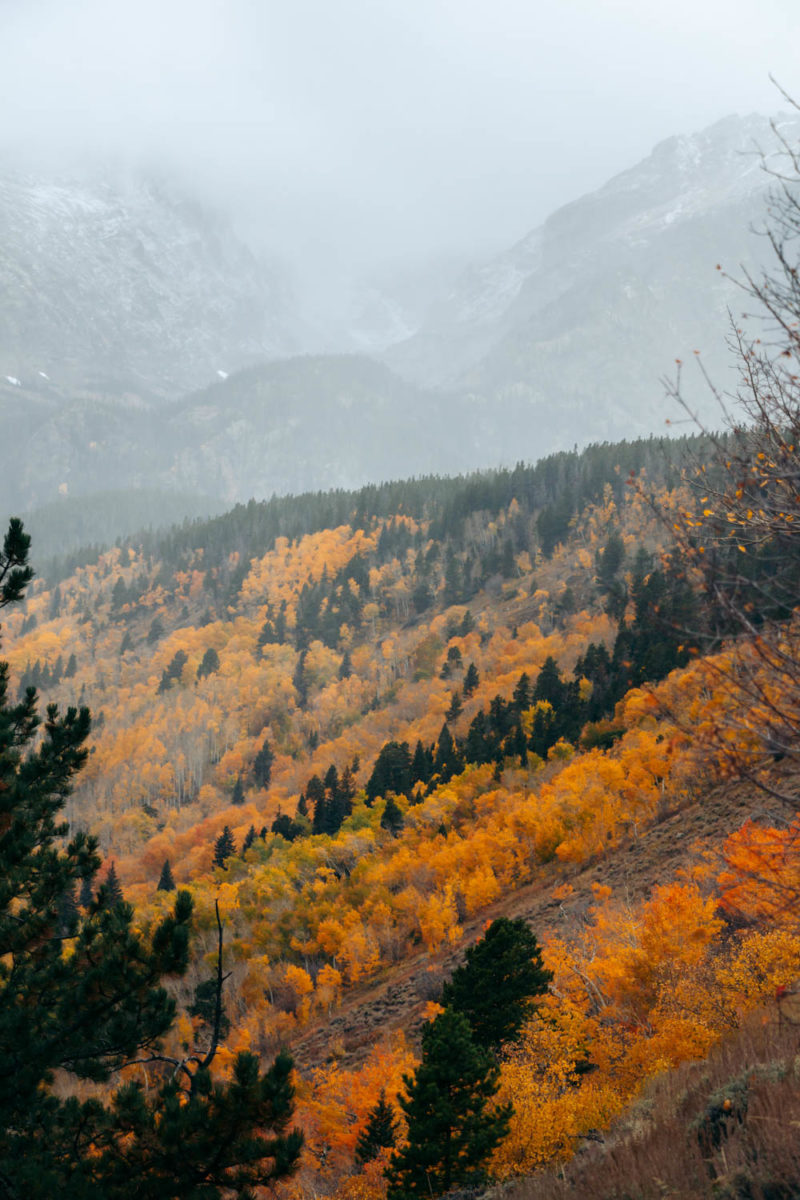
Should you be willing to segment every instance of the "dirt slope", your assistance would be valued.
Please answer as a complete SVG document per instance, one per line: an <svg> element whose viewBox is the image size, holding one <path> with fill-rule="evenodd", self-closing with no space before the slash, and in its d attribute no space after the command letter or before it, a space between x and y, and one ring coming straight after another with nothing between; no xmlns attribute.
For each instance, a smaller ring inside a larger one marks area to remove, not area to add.
<svg viewBox="0 0 800 1200"><path fill-rule="evenodd" d="M457 949L432 956L425 951L386 972L373 984L349 992L335 1015L304 1030L292 1048L300 1069L316 1066L333 1057L350 1067L362 1060L375 1043L401 1030L415 1039L423 1020L423 1012L434 980L449 973L462 958L464 947L479 938L486 921L499 916L524 917L540 936L550 932L568 933L578 927L593 900L592 884L600 883L610 886L615 894L636 901L645 898L656 884L669 881L703 850L718 846L747 819L767 819L763 797L751 785L728 782L668 813L637 837L632 836L601 859L577 869L553 864L537 881L508 895L477 918L464 923L464 939ZM567 900L554 899L553 890L568 882L574 889Z"/></svg>

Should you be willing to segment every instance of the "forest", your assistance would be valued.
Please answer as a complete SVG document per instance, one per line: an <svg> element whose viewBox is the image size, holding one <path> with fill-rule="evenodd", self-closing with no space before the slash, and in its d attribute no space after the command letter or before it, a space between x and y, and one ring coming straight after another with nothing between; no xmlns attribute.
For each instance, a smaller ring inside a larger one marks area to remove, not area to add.
<svg viewBox="0 0 800 1200"><path fill-rule="evenodd" d="M334 1197L351 1200L398 1200L499 1183L520 1196L793 1197L800 1187L798 1063L800 640L796 602L800 561L800 398L797 369L800 290L789 253L798 210L786 204L776 233L779 273L752 288L782 340L740 340L741 394L724 433L603 445L463 478L426 478L241 505L226 514L39 565L21 520L11 519L0 560L4 663L0 672L0 1032L6 1051L0 1194L11 1197Z"/></svg>

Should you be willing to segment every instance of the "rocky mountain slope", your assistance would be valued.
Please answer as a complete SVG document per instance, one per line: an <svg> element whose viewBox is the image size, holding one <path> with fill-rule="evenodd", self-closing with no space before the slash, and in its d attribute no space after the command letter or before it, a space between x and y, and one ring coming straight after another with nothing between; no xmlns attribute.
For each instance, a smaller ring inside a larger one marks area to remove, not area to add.
<svg viewBox="0 0 800 1200"><path fill-rule="evenodd" d="M287 284L279 269L255 256L236 236L225 220L148 179L94 174L51 178L17 173L6 166L0 173L0 403L21 402L30 393L42 399L54 393L178 395L248 363L290 353L298 348L296 321Z"/></svg>
<svg viewBox="0 0 800 1200"><path fill-rule="evenodd" d="M724 388L732 381L725 341L728 307L742 308L736 289L716 268L718 263L735 276L743 264L751 269L766 256L767 246L753 231L764 226L769 182L756 147L773 151L777 141L765 117L728 118L695 135L671 138L657 146L647 159L556 213L504 254L468 272L420 332L385 355L394 368L415 381L467 391L483 399L486 409L480 436L490 458L508 455L509 436L535 441L537 453L584 441L661 430L667 415L660 378L673 370L675 358L690 358L697 349ZM800 133L800 120L781 119L781 132L792 142ZM699 403L706 399L702 388L693 388Z"/></svg>

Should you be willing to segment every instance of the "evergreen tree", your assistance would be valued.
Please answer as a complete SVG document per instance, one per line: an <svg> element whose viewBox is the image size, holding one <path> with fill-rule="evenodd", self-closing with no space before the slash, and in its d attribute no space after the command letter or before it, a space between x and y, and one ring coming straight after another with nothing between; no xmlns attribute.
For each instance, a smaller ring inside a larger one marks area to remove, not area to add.
<svg viewBox="0 0 800 1200"><path fill-rule="evenodd" d="M91 904L94 898L94 894L92 886L93 873L83 877L80 884L79 895L79 905L84 908L88 908Z"/></svg>
<svg viewBox="0 0 800 1200"><path fill-rule="evenodd" d="M108 871L105 882L98 893L98 900L101 895L104 891L107 898L105 902L114 905L121 903L124 899L114 862L112 862Z"/></svg>
<svg viewBox="0 0 800 1200"><path fill-rule="evenodd" d="M352 663L349 651L345 649L338 671L338 679L343 680L349 678L353 672Z"/></svg>
<svg viewBox="0 0 800 1200"><path fill-rule="evenodd" d="M425 579L419 581L413 589L411 599L416 612L420 614L426 611L434 601L434 597L430 587Z"/></svg>
<svg viewBox="0 0 800 1200"><path fill-rule="evenodd" d="M386 799L383 813L380 822L381 827L389 832L396 837L402 829L404 824L403 814L391 792Z"/></svg>
<svg viewBox="0 0 800 1200"><path fill-rule="evenodd" d="M352 767L349 765L344 768L339 784L339 789L345 818L351 815L353 810L353 801L357 790L356 783Z"/></svg>
<svg viewBox="0 0 800 1200"><path fill-rule="evenodd" d="M467 950L464 963L458 967L442 991L442 1003L465 1016L471 1028L474 1041L480 1046L495 1049L518 1034L534 1007L536 997L545 993L553 974L543 967L541 952L537 939L523 919L502 917L493 921L483 938Z"/></svg>
<svg viewBox="0 0 800 1200"><path fill-rule="evenodd" d="M451 694L449 706L446 713L446 721L456 721L461 712L463 707L461 697L458 691L454 690Z"/></svg>
<svg viewBox="0 0 800 1200"><path fill-rule="evenodd" d="M291 1059L285 1054L261 1077L255 1055L237 1055L231 1084L213 1082L209 1069L218 1045L214 1039L206 1055L166 1061L173 1069L146 1085L137 1077L108 1098L62 1099L50 1087L57 1071L99 1084L108 1083L129 1063L157 1052L175 1017L175 1003L159 982L164 975L182 975L187 968L192 899L186 891L177 894L173 910L155 925L149 943L134 929L132 907L114 895L115 870L92 901L89 884L100 865L96 841L82 831L72 837L59 816L85 759L90 722L88 710L48 708L41 730L34 693L28 692L20 703L10 702L8 664L0 662L0 789L5 817L0 834L0 1044L4 1069L0 1082L0 1192L13 1200L132 1200L198 1196L214 1200L291 1173L298 1160L303 1135L287 1129L292 1110ZM31 573L27 565L28 540L19 521L12 521L0 555L0 607L19 600ZM68 897L80 882L82 911L76 912ZM219 989L223 981L220 924Z"/></svg>
<svg viewBox="0 0 800 1200"><path fill-rule="evenodd" d="M611 588L624 560L625 554L625 546L622 538L617 530L612 530L602 551L598 551L596 557L596 566L600 585L603 590L607 591Z"/></svg>
<svg viewBox="0 0 800 1200"><path fill-rule="evenodd" d="M530 680L527 673L523 672L518 681L513 693L513 703L518 712L523 712L529 708L531 701Z"/></svg>
<svg viewBox="0 0 800 1200"><path fill-rule="evenodd" d="M113 612L117 612L127 601L127 588L123 578L120 576L117 580L112 590L111 607Z"/></svg>
<svg viewBox="0 0 800 1200"><path fill-rule="evenodd" d="M287 612L287 600L282 599L278 614L275 620L275 641L281 644L286 641L287 623L286 610Z"/></svg>
<svg viewBox="0 0 800 1200"><path fill-rule="evenodd" d="M476 689L479 683L479 674L474 662L470 662L470 664L465 675L463 683L463 693L465 697L469 697Z"/></svg>
<svg viewBox="0 0 800 1200"><path fill-rule="evenodd" d="M327 799L324 786L319 777L315 774L308 781L305 792L306 804L313 803L312 832L318 834L325 832Z"/></svg>
<svg viewBox="0 0 800 1200"><path fill-rule="evenodd" d="M408 744L390 741L382 747L366 786L366 802L371 805L379 795L384 796L390 791L398 795L408 793L412 785L411 756Z"/></svg>
<svg viewBox="0 0 800 1200"><path fill-rule="evenodd" d="M240 773L236 779L233 790L231 799L231 803L236 806L241 806L245 800L245 793L241 775Z"/></svg>
<svg viewBox="0 0 800 1200"><path fill-rule="evenodd" d="M235 841L231 830L229 826L225 825L222 832L215 842L212 863L215 867L225 868L227 859L235 854Z"/></svg>
<svg viewBox="0 0 800 1200"><path fill-rule="evenodd" d="M74 935L79 918L79 912L75 897L75 891L74 884L70 884L63 893L58 905L58 930L59 936L66 938Z"/></svg>
<svg viewBox="0 0 800 1200"><path fill-rule="evenodd" d="M309 686L305 667L307 651L304 647L299 653L295 669L292 680L295 690L297 698L297 704L300 709L304 709L307 705Z"/></svg>
<svg viewBox="0 0 800 1200"><path fill-rule="evenodd" d="M165 859L157 887L157 891L175 891L175 884L169 859Z"/></svg>
<svg viewBox="0 0 800 1200"><path fill-rule="evenodd" d="M252 823L245 836L242 847L242 855L245 855L246 853L252 845L256 838L256 833L254 825Z"/></svg>
<svg viewBox="0 0 800 1200"><path fill-rule="evenodd" d="M388 1182L388 1200L410 1200L440 1196L453 1188L477 1185L486 1179L485 1162L508 1132L512 1106L488 1107L499 1086L499 1068L489 1052L474 1044L466 1017L450 1009L446 1010L424 1027L422 1035L422 1060L414 1076L404 1077L408 1097L400 1101L408 1124L408 1144L392 1155L386 1174Z"/></svg>
<svg viewBox="0 0 800 1200"><path fill-rule="evenodd" d="M185 651L181 649L176 652L168 666L163 670L161 679L157 690L159 695L169 690L173 681L180 682L188 657Z"/></svg>
<svg viewBox="0 0 800 1200"><path fill-rule="evenodd" d="M382 1089L377 1103L369 1112L366 1125L357 1138L355 1153L356 1161L363 1164L374 1159L382 1149L394 1148L397 1139L398 1121L393 1106L387 1101L385 1090Z"/></svg>
<svg viewBox="0 0 800 1200"><path fill-rule="evenodd" d="M297 839L304 832L304 828L297 822L292 820L288 814L279 812L274 819L270 828L272 833L280 835L287 841L291 842Z"/></svg>
<svg viewBox="0 0 800 1200"><path fill-rule="evenodd" d="M218 653L213 647L209 647L205 652L197 670L197 676L198 681L211 675L216 673L219 669L220 665L220 661Z"/></svg>
<svg viewBox="0 0 800 1200"><path fill-rule="evenodd" d="M434 760L434 772L440 776L440 782L446 783L457 773L462 769L463 765L456 746L446 722L442 726L437 744L436 752Z"/></svg>
<svg viewBox="0 0 800 1200"><path fill-rule="evenodd" d="M147 637L148 644L153 645L163 637L165 632L163 624L160 617L156 616L151 623Z"/></svg>
<svg viewBox="0 0 800 1200"><path fill-rule="evenodd" d="M261 747L255 757L253 763L253 775L255 786L259 788L267 788L270 784L274 755L268 739L265 737Z"/></svg>
<svg viewBox="0 0 800 1200"><path fill-rule="evenodd" d="M557 710L564 701L565 686L562 680L555 659L548 655L541 669L533 693L533 701L544 700L551 704Z"/></svg>
<svg viewBox="0 0 800 1200"><path fill-rule="evenodd" d="M415 749L411 767L412 778L414 783L418 782L427 783L431 773L429 760L421 740L418 740Z"/></svg>

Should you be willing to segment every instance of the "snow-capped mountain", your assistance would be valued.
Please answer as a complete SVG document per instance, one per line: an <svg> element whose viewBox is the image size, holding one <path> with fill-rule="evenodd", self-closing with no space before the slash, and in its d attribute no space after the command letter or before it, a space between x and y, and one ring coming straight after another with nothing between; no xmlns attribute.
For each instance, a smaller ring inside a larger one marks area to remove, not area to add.
<svg viewBox="0 0 800 1200"><path fill-rule="evenodd" d="M738 314L747 301L717 264L735 276L769 257L769 243L752 230L765 226L769 184L755 145L769 152L776 140L765 118L728 118L697 135L668 139L635 167L559 211L510 250L454 279L452 263L394 272L341 296L327 330L307 316L304 325L276 275L239 243L228 227L149 184L46 183L6 175L0 178L0 490L13 511L111 488L147 488L209 495L229 502L279 492L343 486L412 473L462 470L538 457L571 445L664 432L666 419L682 416L664 402L662 379L696 351L722 389L737 383L726 341L728 307ZM299 344L367 348L374 356L394 337L402 339L383 353L384 365L354 353L271 361ZM781 129L789 142L800 141L800 119Z"/></svg>
<svg viewBox="0 0 800 1200"><path fill-rule="evenodd" d="M35 393L175 396L255 361L297 352L298 326L293 299L281 270L254 255L237 237L223 218L187 201L165 185L139 177L92 173L47 178L0 168L0 394L19 389Z"/></svg>
<svg viewBox="0 0 800 1200"><path fill-rule="evenodd" d="M690 358L696 349L724 387L733 383L726 344L728 307L742 308L741 296L716 265L737 276L742 265L754 270L767 257L768 245L753 231L764 227L769 180L757 149L772 151L777 141L765 117L727 118L698 134L671 138L657 146L649 157L600 188L557 211L541 226L505 253L469 271L416 335L386 352L386 361L411 380L469 393L486 413L474 430L490 456L508 458L512 439L526 457L579 442L662 431L665 417L677 415L665 407L660 379L674 368L675 358ZM800 119L781 118L782 132L791 141L800 138ZM693 391L702 404L702 388Z"/></svg>

